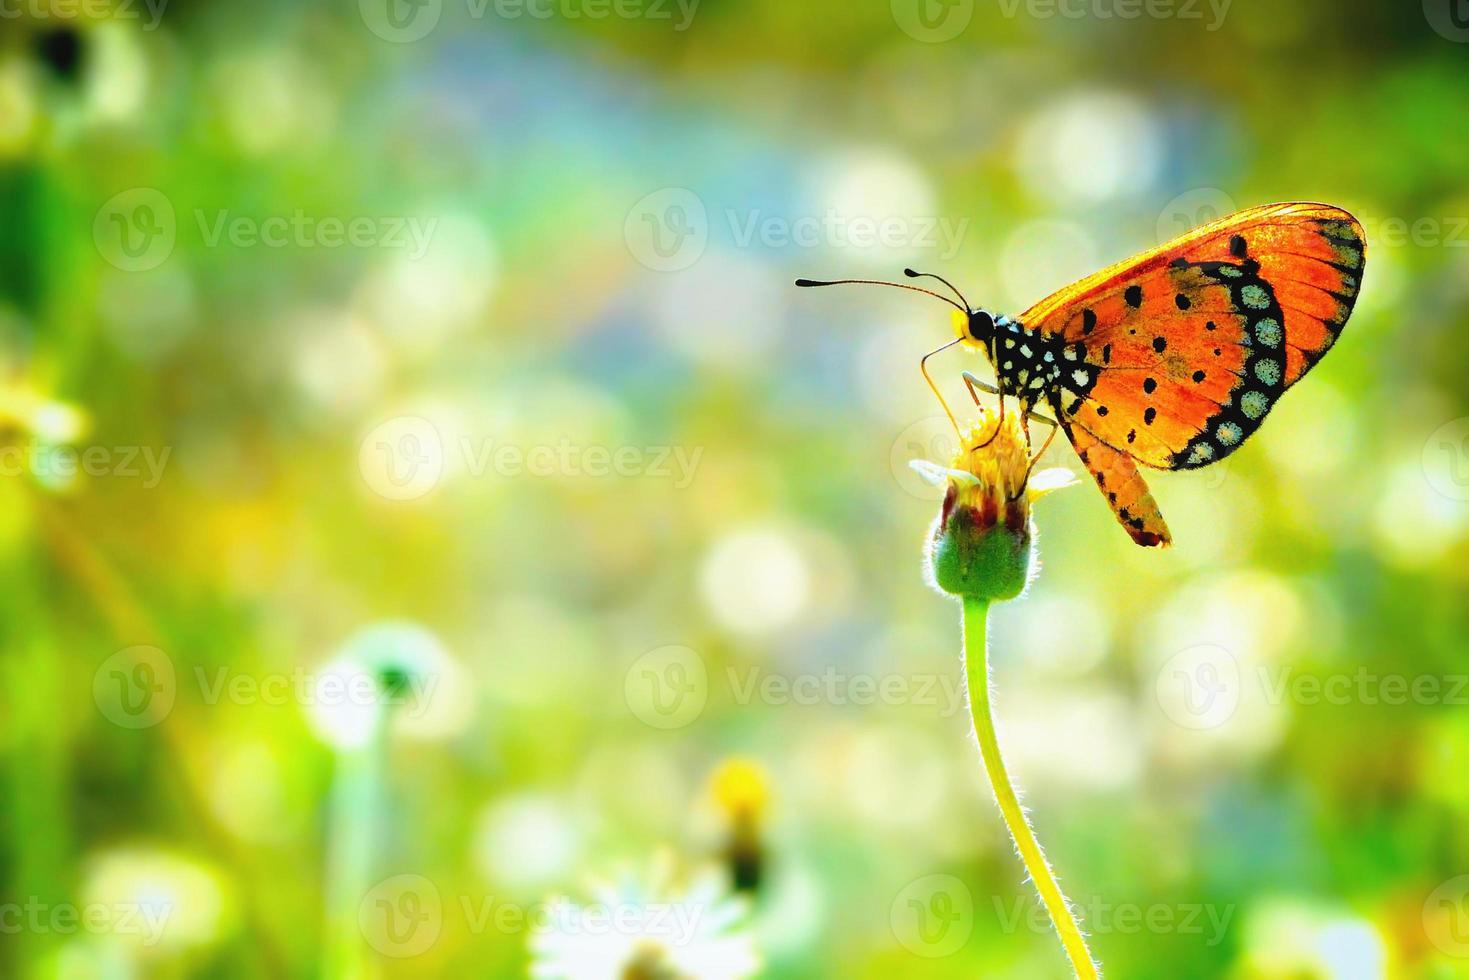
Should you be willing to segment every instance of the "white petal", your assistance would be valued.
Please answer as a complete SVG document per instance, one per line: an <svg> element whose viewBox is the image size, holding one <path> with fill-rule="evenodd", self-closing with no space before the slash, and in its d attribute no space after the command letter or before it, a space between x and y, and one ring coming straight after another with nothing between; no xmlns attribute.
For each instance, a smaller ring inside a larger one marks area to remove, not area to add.
<svg viewBox="0 0 1469 980"><path fill-rule="evenodd" d="M975 485L980 484L978 478L967 472L940 466L927 460L910 460L909 465L926 481L935 486L943 486L951 480L960 484Z"/></svg>
<svg viewBox="0 0 1469 980"><path fill-rule="evenodd" d="M1029 481L1029 493L1032 499L1053 491L1073 485L1079 482L1075 474L1065 468L1058 467L1047 469L1034 474Z"/></svg>

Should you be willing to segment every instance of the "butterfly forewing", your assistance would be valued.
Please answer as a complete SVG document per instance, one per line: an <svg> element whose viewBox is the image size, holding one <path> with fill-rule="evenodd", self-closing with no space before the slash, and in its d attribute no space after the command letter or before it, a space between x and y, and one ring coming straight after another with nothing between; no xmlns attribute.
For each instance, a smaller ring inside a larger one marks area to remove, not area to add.
<svg viewBox="0 0 1469 980"><path fill-rule="evenodd" d="M1104 270L1044 300L1019 317L1030 328L1057 334L1079 347L1096 378L1083 393L1067 392L1055 406L1078 450L1093 440L1155 468L1182 469L1207 465L1229 455L1257 429L1283 393L1330 349L1349 317L1360 288L1366 249L1361 227L1349 213L1323 204L1281 204L1252 209L1200 228L1172 242ZM1150 498L1124 511L1097 468L1087 463L1124 524L1137 536L1139 512L1157 511Z"/></svg>

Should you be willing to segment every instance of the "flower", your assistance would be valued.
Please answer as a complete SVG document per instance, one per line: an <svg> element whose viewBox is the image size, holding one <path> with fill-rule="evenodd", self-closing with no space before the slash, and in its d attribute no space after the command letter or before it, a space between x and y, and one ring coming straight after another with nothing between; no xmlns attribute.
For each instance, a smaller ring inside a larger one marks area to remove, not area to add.
<svg viewBox="0 0 1469 980"><path fill-rule="evenodd" d="M714 774L711 787L714 800L726 823L727 839L723 855L734 888L738 891L753 894L759 890L766 876L766 861L762 826L770 797L767 775L758 762L750 758L732 757L725 760Z"/></svg>
<svg viewBox="0 0 1469 980"><path fill-rule="evenodd" d="M33 384L22 373L0 364L0 452L12 466L18 466L44 488L51 491L62 491L75 484L77 477L77 454L71 445L87 434L91 422L85 412L73 404L54 398Z"/></svg>
<svg viewBox="0 0 1469 980"><path fill-rule="evenodd" d="M714 774L711 783L713 794L721 810L729 816L732 822L754 821L759 819L769 800L770 793L765 772L758 762L744 757L732 757L724 760Z"/></svg>
<svg viewBox="0 0 1469 980"><path fill-rule="evenodd" d="M725 878L714 871L700 876L684 890L671 887L672 862L665 857L657 861L648 877L627 876L616 885L604 884L593 888L593 902L584 905L562 898L552 902L545 920L531 936L531 976L548 980L737 980L756 975L761 965L752 932L746 927L747 903L731 895Z"/></svg>
<svg viewBox="0 0 1469 980"><path fill-rule="evenodd" d="M987 618L991 602L1017 598L1029 583L1035 566L1031 504L1037 497L1076 481L1065 469L1049 469L1033 475L1028 443L1017 415L993 415L982 408L978 420L960 436L960 448L948 469L922 460L912 464L921 475L946 489L942 509L930 532L926 557L928 577L939 589L962 598L965 670L971 715L984 770L1017 851L1047 910L1078 980L1096 980L1099 974L1078 923L1029 824L1005 768L994 723L987 651Z"/></svg>
<svg viewBox="0 0 1469 980"><path fill-rule="evenodd" d="M1032 475L1028 447L1016 412L1003 416L981 409L979 419L960 436L960 449L947 469L925 460L912 461L913 468L936 486L948 485L942 508L930 535L927 558L930 581L949 594L996 600L1018 597L1029 582L1034 566L1031 502L1043 495L1077 481L1066 469L1048 469Z"/></svg>

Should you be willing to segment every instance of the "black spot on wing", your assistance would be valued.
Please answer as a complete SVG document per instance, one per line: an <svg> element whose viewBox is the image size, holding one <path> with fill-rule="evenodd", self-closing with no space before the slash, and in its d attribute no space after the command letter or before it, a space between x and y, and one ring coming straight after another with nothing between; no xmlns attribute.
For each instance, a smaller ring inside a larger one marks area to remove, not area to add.
<svg viewBox="0 0 1469 980"><path fill-rule="evenodd" d="M1228 288L1233 309L1245 319L1245 330L1240 342L1245 351L1245 361L1223 405L1200 422L1200 429L1186 445L1168 459L1169 469L1191 469L1208 465L1227 456L1256 431L1285 388L1283 377L1286 357L1281 327L1286 318L1271 283L1260 277L1260 264L1252 258L1237 262L1202 262L1193 264L1207 280ZM1191 379L1200 384L1207 376L1206 371L1194 370ZM1205 325L1207 330L1218 329L1212 320ZM1233 241L1230 251L1240 257ZM1212 348L1218 357L1223 348Z"/></svg>

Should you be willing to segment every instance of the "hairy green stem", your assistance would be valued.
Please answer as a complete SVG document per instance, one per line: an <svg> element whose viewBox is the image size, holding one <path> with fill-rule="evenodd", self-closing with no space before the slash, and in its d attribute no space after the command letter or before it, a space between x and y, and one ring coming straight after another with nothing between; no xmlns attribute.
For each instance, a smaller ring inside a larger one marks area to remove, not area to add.
<svg viewBox="0 0 1469 980"><path fill-rule="evenodd" d="M1098 968L1087 947L1085 940L1028 821L1006 771L999 747L992 712L987 654L987 600L966 596L963 601L963 621L966 670L972 719L987 775L1007 829L1059 935L1078 980L1096 980L1099 976Z"/></svg>

